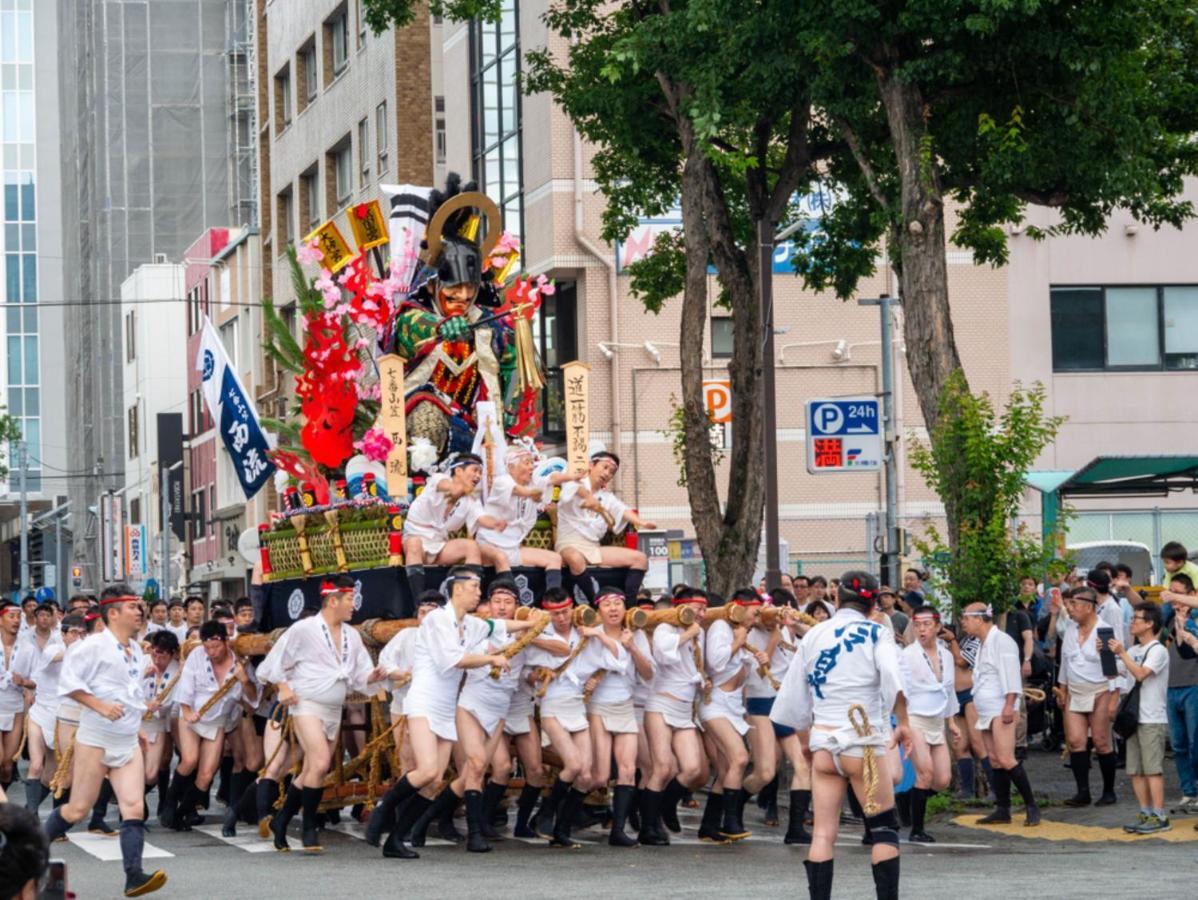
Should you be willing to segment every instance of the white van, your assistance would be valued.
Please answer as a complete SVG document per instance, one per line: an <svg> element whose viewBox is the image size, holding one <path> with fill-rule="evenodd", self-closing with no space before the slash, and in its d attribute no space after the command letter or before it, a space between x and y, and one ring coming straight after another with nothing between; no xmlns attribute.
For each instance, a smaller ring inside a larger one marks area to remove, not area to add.
<svg viewBox="0 0 1198 900"><path fill-rule="evenodd" d="M1067 545L1067 549L1077 569L1083 575L1103 561L1114 564L1123 563L1132 569L1132 584L1139 586L1155 584L1152 550L1148 546L1138 542L1128 541L1095 541Z"/></svg>

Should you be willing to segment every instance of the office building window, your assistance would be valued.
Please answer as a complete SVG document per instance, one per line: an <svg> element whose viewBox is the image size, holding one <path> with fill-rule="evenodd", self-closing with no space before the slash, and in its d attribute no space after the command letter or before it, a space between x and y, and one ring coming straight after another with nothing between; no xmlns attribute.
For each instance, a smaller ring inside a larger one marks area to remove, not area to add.
<svg viewBox="0 0 1198 900"><path fill-rule="evenodd" d="M138 457L139 447L138 408L136 404L127 410L127 441L128 455L130 459L134 459Z"/></svg>
<svg viewBox="0 0 1198 900"><path fill-rule="evenodd" d="M447 156L446 122L445 111L445 101L443 96L437 96L435 100L434 138L435 144L435 161L439 164L445 164Z"/></svg>
<svg viewBox="0 0 1198 900"><path fill-rule="evenodd" d="M1053 371L1137 371L1198 369L1198 286L1158 286L1053 287L1050 292Z"/></svg>
<svg viewBox="0 0 1198 900"><path fill-rule="evenodd" d="M316 98L319 86L319 77L315 37L313 36L300 50L297 58L299 78L304 87L300 97L299 111L303 111L311 101Z"/></svg>
<svg viewBox="0 0 1198 900"><path fill-rule="evenodd" d="M389 125L387 117L387 104L385 100L376 107L376 126L375 131L376 135L378 166L378 174L383 176L388 170L388 157Z"/></svg>
<svg viewBox="0 0 1198 900"><path fill-rule="evenodd" d="M203 539L204 535L206 518L205 511L205 504L206 492L203 489L191 492L191 512L196 517L191 520L191 538L193 542Z"/></svg>
<svg viewBox="0 0 1198 900"><path fill-rule="evenodd" d="M733 354L733 319L729 316L712 316L711 321L711 352L712 358L730 358Z"/></svg>
<svg viewBox="0 0 1198 900"><path fill-rule="evenodd" d="M357 40L357 47L360 49L365 45L367 36L367 23L362 11L362 7L361 0L355 0L355 16L358 27Z"/></svg>
<svg viewBox="0 0 1198 900"><path fill-rule="evenodd" d="M348 39L349 31L347 5L342 4L332 16L325 21L324 28L326 70L325 77L326 86L345 69L348 63Z"/></svg>
<svg viewBox="0 0 1198 900"><path fill-rule="evenodd" d="M318 172L315 165L300 177L300 195L299 199L300 207L301 226L304 238L321 225L320 212L320 200L318 190Z"/></svg>
<svg viewBox="0 0 1198 900"><path fill-rule="evenodd" d="M294 241L293 196L292 189L288 187L277 195L277 210L276 215L278 232L277 253L281 256Z"/></svg>
<svg viewBox="0 0 1198 900"><path fill-rule="evenodd" d="M541 394L542 435L551 439L562 439L565 434L565 408L561 364L577 359L576 286L575 282L559 282L555 294L544 297L537 317L534 321L534 336L545 373L545 389Z"/></svg>
<svg viewBox="0 0 1198 900"><path fill-rule="evenodd" d="M504 228L520 236L523 231L523 211L521 149L521 113L519 79L520 61L518 9L515 0L503 0L500 20L495 23L475 21L471 24L472 145L474 176L485 191L498 205L503 216Z"/></svg>
<svg viewBox="0 0 1198 900"><path fill-rule="evenodd" d="M335 210L341 209L348 203L353 190L352 169L352 150L349 135L346 135L338 145L326 154L326 188L328 190L327 205L331 217Z"/></svg>
<svg viewBox="0 0 1198 900"><path fill-rule="evenodd" d="M126 362L130 363L136 361L136 335L135 310L131 310L125 317Z"/></svg>
<svg viewBox="0 0 1198 900"><path fill-rule="evenodd" d="M364 190L369 180L371 156L369 150L369 118L362 118L358 124L357 136L359 165L361 186Z"/></svg>
<svg viewBox="0 0 1198 900"><path fill-rule="evenodd" d="M292 118L292 92L289 65L285 65L275 77L275 129L276 135L281 132L290 125Z"/></svg>

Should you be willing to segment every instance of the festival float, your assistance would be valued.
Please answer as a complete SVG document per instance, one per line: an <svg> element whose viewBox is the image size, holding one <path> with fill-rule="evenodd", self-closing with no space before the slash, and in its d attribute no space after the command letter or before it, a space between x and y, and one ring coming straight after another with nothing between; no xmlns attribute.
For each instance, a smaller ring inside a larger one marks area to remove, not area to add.
<svg viewBox="0 0 1198 900"><path fill-rule="evenodd" d="M295 400L286 418L262 420L277 439L269 452L281 506L257 530L264 594L263 629L286 627L307 609L318 609L321 577L348 572L357 582L354 623L412 617L416 606L405 570L403 531L409 508L429 478L450 464L457 453L473 453L483 460L483 476L476 489L482 503L511 446L532 448L539 429L543 380L534 340L534 321L543 298L555 291L551 280L520 274L520 244L504 230L494 201L451 175L444 191L406 187L391 199L390 230L378 200L351 206L346 213L357 251L352 250L335 221L325 222L289 254L302 336L297 339L272 302L263 302L267 353L294 378ZM536 457L536 474L584 471L590 456L587 366L578 361L564 366L568 430L564 457ZM554 548L554 505L547 500L523 546ZM544 569L513 567L522 605L531 605L544 589ZM591 567L583 576L601 584L623 584L626 570ZM445 577L446 566L426 566L424 587L438 587ZM636 546L631 528L621 535L609 531L604 543ZM577 588L567 569L564 587Z"/></svg>

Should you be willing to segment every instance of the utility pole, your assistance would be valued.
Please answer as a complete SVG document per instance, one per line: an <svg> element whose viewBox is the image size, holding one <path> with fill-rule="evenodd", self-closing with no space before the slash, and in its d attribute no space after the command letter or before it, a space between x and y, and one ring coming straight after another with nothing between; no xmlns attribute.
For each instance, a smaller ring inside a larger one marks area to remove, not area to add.
<svg viewBox="0 0 1198 900"><path fill-rule="evenodd" d="M174 469L182 466L182 460L169 467L162 468L160 472L160 508L161 526L160 537L161 569L161 595L164 599L170 596L171 590L170 536L171 526L170 474Z"/></svg>
<svg viewBox="0 0 1198 900"><path fill-rule="evenodd" d="M20 539L20 592L23 598L30 588L29 542L29 527L27 501L27 445L23 439L17 442L16 449L18 457L19 473L20 505L20 520L21 524Z"/></svg>
<svg viewBox="0 0 1198 900"><path fill-rule="evenodd" d="M885 485L885 512L884 547L881 558L881 579L883 583L897 587L897 569L902 543L897 524L897 485L896 434L894 416L894 392L893 349L891 333L891 307L900 301L884 294L877 298L863 298L858 300L859 306L878 306L880 311L882 401Z"/></svg>
<svg viewBox="0 0 1198 900"><path fill-rule="evenodd" d="M779 499L778 476L774 340L772 282L772 268L775 238L773 222L764 218L758 221L757 232L759 260L758 290L763 339L763 385L764 399L763 440L765 475L766 589L772 591L781 587L781 577L779 545Z"/></svg>

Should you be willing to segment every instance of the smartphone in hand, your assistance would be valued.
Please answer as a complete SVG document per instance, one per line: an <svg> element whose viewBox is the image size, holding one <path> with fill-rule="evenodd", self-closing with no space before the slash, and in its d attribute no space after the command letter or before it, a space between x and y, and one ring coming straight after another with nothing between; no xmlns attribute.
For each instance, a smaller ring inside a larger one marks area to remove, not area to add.
<svg viewBox="0 0 1198 900"><path fill-rule="evenodd" d="M1096 629L1100 644L1100 660L1102 667L1103 675L1109 678L1116 677L1118 673L1116 656L1109 648L1108 641L1115 637L1113 628L1107 627L1100 627Z"/></svg>

